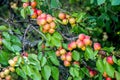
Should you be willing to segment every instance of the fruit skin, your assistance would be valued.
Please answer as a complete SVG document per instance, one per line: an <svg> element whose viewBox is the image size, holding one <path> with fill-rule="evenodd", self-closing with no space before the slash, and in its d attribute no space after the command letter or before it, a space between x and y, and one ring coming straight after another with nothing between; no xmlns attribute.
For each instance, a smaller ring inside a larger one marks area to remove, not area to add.
<svg viewBox="0 0 120 80"><path fill-rule="evenodd" d="M91 40L89 39L84 39L83 41L86 46L90 45L91 44Z"/></svg>
<svg viewBox="0 0 120 80"><path fill-rule="evenodd" d="M48 14L46 19L48 23L51 23L53 20L52 16L48 16Z"/></svg>
<svg viewBox="0 0 120 80"><path fill-rule="evenodd" d="M67 25L68 24L68 20L67 19L63 19L62 22L63 25Z"/></svg>
<svg viewBox="0 0 120 80"><path fill-rule="evenodd" d="M45 24L43 27L44 30L49 30L50 29L50 25L49 24Z"/></svg>
<svg viewBox="0 0 120 80"><path fill-rule="evenodd" d="M46 24L48 22L43 18L41 19L40 20L40 25L42 26Z"/></svg>
<svg viewBox="0 0 120 80"><path fill-rule="evenodd" d="M113 80L109 77L107 77L106 80Z"/></svg>
<svg viewBox="0 0 120 80"><path fill-rule="evenodd" d="M9 75L8 74L5 78L5 80L11 80L11 76Z"/></svg>
<svg viewBox="0 0 120 80"><path fill-rule="evenodd" d="M103 74L103 77L106 77L104 78L108 77L107 73L105 71Z"/></svg>
<svg viewBox="0 0 120 80"><path fill-rule="evenodd" d="M23 8L25 8L29 6L29 3L25 2L27 3L23 3Z"/></svg>
<svg viewBox="0 0 120 80"><path fill-rule="evenodd" d="M69 51L73 50L73 47L72 49L71 44L68 44L68 50L71 50Z"/></svg>
<svg viewBox="0 0 120 80"><path fill-rule="evenodd" d="M84 46L80 49L83 51L85 51L86 47Z"/></svg>
<svg viewBox="0 0 120 80"><path fill-rule="evenodd" d="M42 11L41 10L37 10L37 14L38 16L42 14Z"/></svg>
<svg viewBox="0 0 120 80"><path fill-rule="evenodd" d="M70 18L69 21L70 24L75 24L75 20L76 22L75 18Z"/></svg>
<svg viewBox="0 0 120 80"><path fill-rule="evenodd" d="M61 56L62 55L66 53L66 50L65 49L61 49L60 52Z"/></svg>
<svg viewBox="0 0 120 80"><path fill-rule="evenodd" d="M106 60L109 64L113 65L114 63L112 56L108 56L106 59Z"/></svg>
<svg viewBox="0 0 120 80"><path fill-rule="evenodd" d="M67 62L68 61L72 61L72 56L67 54L66 57Z"/></svg>
<svg viewBox="0 0 120 80"><path fill-rule="evenodd" d="M14 67L15 66L15 62L14 61L10 59L8 62L10 65L10 66Z"/></svg>
<svg viewBox="0 0 120 80"><path fill-rule="evenodd" d="M66 15L65 14L61 12L61 14L60 12L58 16L61 20L65 19Z"/></svg>
<svg viewBox="0 0 120 80"><path fill-rule="evenodd" d="M64 66L68 67L69 66L71 65L69 61L65 60L64 62Z"/></svg>
<svg viewBox="0 0 120 80"><path fill-rule="evenodd" d="M34 12L31 16L32 19L36 19L37 18L37 14L35 13Z"/></svg>
<svg viewBox="0 0 120 80"><path fill-rule="evenodd" d="M68 55L72 56L72 53L71 52L67 52L67 56Z"/></svg>
<svg viewBox="0 0 120 80"><path fill-rule="evenodd" d="M49 29L49 33L52 34L55 32L55 29L51 29L53 28Z"/></svg>
<svg viewBox="0 0 120 80"><path fill-rule="evenodd" d="M78 61L74 61L73 63L74 65L78 65L79 67L80 63Z"/></svg>
<svg viewBox="0 0 120 80"><path fill-rule="evenodd" d="M5 69L4 72L5 75L8 75L10 71L8 70L10 69Z"/></svg>
<svg viewBox="0 0 120 80"><path fill-rule="evenodd" d="M74 41L70 43L71 46L74 50L77 46L75 41Z"/></svg>
<svg viewBox="0 0 120 80"><path fill-rule="evenodd" d="M50 28L55 29L56 25L55 22L51 22L50 24Z"/></svg>
<svg viewBox="0 0 120 80"><path fill-rule="evenodd" d="M56 56L58 56L59 58L60 54L60 51L57 50L56 52Z"/></svg>
<svg viewBox="0 0 120 80"><path fill-rule="evenodd" d="M96 71L92 70L89 71L90 77L94 77L97 73Z"/></svg>
<svg viewBox="0 0 120 80"><path fill-rule="evenodd" d="M80 41L81 39L81 41L85 39L85 34L80 34L78 37Z"/></svg>
<svg viewBox="0 0 120 80"><path fill-rule="evenodd" d="M18 60L18 56L15 56L13 59L14 62L17 62Z"/></svg>
<svg viewBox="0 0 120 80"><path fill-rule="evenodd" d="M34 8L37 6L37 2L33 1L32 3L31 1L31 7Z"/></svg>
<svg viewBox="0 0 120 80"><path fill-rule="evenodd" d="M4 72L0 72L0 78L4 78L5 76Z"/></svg>
<svg viewBox="0 0 120 80"><path fill-rule="evenodd" d="M9 69L11 72L15 72L15 68L10 66Z"/></svg>
<svg viewBox="0 0 120 80"><path fill-rule="evenodd" d="M94 49L95 50L100 50L101 48L101 44L99 43L94 43L94 47L93 45Z"/></svg>
<svg viewBox="0 0 120 80"><path fill-rule="evenodd" d="M28 53L27 52L23 52L21 55L24 57L28 57Z"/></svg>
<svg viewBox="0 0 120 80"><path fill-rule="evenodd" d="M65 61L63 60L66 60L66 55L64 54L65 55L61 55L60 59L61 57L61 60Z"/></svg>
<svg viewBox="0 0 120 80"><path fill-rule="evenodd" d="M78 47L79 48L85 47L84 46L84 42L79 40L78 39L76 43Z"/></svg>

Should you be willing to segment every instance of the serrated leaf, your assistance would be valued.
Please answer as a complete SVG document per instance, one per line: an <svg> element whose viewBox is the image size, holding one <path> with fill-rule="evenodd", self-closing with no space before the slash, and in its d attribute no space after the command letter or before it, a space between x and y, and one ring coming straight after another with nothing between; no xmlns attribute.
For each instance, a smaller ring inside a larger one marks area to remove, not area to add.
<svg viewBox="0 0 120 80"><path fill-rule="evenodd" d="M75 77L74 70L74 68L72 66L69 71L70 75L73 75L71 76Z"/></svg>
<svg viewBox="0 0 120 80"><path fill-rule="evenodd" d="M52 72L52 76L54 80L59 80L59 69L58 68L53 66L52 68L51 66Z"/></svg>
<svg viewBox="0 0 120 80"><path fill-rule="evenodd" d="M74 50L72 53L72 57L74 59L72 60L79 61L80 57L80 53Z"/></svg>
<svg viewBox="0 0 120 80"><path fill-rule="evenodd" d="M115 56L114 55L112 56L114 63L117 63L117 60Z"/></svg>
<svg viewBox="0 0 120 80"><path fill-rule="evenodd" d="M9 36L8 32L3 32L2 34L5 39L5 40L10 41L11 39L10 34Z"/></svg>
<svg viewBox="0 0 120 80"><path fill-rule="evenodd" d="M115 71L117 72L115 72L116 80L120 80L120 72Z"/></svg>
<svg viewBox="0 0 120 80"><path fill-rule="evenodd" d="M85 54L84 55L86 60L91 59L93 60L94 58L94 53L92 49L93 48L87 47L85 51Z"/></svg>
<svg viewBox="0 0 120 80"><path fill-rule="evenodd" d="M11 51L12 50L11 43L8 41L4 39L2 41L4 46L9 50Z"/></svg>
<svg viewBox="0 0 120 80"><path fill-rule="evenodd" d="M16 68L16 73L24 79L27 80L27 76L26 75L20 68Z"/></svg>
<svg viewBox="0 0 120 80"><path fill-rule="evenodd" d="M49 80L49 79L51 75L51 70L50 66L46 65L42 68L42 75L45 80Z"/></svg>
<svg viewBox="0 0 120 80"><path fill-rule="evenodd" d="M11 51L15 52L18 52L22 50L21 47L20 47L17 45L13 45L11 46L13 50Z"/></svg>
<svg viewBox="0 0 120 80"><path fill-rule="evenodd" d="M53 37L59 40L62 40L62 36L59 34L61 33L55 32L52 37Z"/></svg>
<svg viewBox="0 0 120 80"><path fill-rule="evenodd" d="M7 52L1 51L0 52L0 64L7 65L8 65L9 55Z"/></svg>

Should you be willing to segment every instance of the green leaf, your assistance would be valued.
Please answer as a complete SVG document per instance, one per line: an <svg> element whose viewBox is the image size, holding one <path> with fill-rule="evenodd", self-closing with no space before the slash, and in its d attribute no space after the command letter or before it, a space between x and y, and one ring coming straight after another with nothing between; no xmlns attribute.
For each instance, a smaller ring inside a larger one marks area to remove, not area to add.
<svg viewBox="0 0 120 80"><path fill-rule="evenodd" d="M105 3L106 0L97 0L98 5L100 5L104 3Z"/></svg>
<svg viewBox="0 0 120 80"><path fill-rule="evenodd" d="M0 27L0 31L5 31L9 29L5 26L3 25L2 25Z"/></svg>
<svg viewBox="0 0 120 80"><path fill-rule="evenodd" d="M9 50L11 51L12 49L11 43L8 41L4 39L2 41L4 46Z"/></svg>
<svg viewBox="0 0 120 80"><path fill-rule="evenodd" d="M104 65L102 59L98 59L96 63L97 70L101 72L102 74L104 71Z"/></svg>
<svg viewBox="0 0 120 80"><path fill-rule="evenodd" d="M22 0L22 2L28 2L28 0Z"/></svg>
<svg viewBox="0 0 120 80"><path fill-rule="evenodd" d="M36 68L33 73L32 78L34 80L42 80L41 78L41 74L40 73Z"/></svg>
<svg viewBox="0 0 120 80"><path fill-rule="evenodd" d="M76 77L79 77L79 70L77 70L77 68L72 69L74 70L74 73Z"/></svg>
<svg viewBox="0 0 120 80"><path fill-rule="evenodd" d="M47 60L45 57L42 57L41 61L41 65L42 67L46 64Z"/></svg>
<svg viewBox="0 0 120 80"><path fill-rule="evenodd" d="M87 68L81 68L81 71L89 77L89 72Z"/></svg>
<svg viewBox="0 0 120 80"><path fill-rule="evenodd" d="M11 40L11 38L9 34L7 33L9 32L3 32L2 34L5 39L9 41Z"/></svg>
<svg viewBox="0 0 120 80"><path fill-rule="evenodd" d="M18 52L22 50L21 47L20 47L17 45L12 45L13 52Z"/></svg>
<svg viewBox="0 0 120 80"><path fill-rule="evenodd" d="M49 80L49 79L51 75L51 70L50 66L46 65L42 68L42 75L45 80Z"/></svg>
<svg viewBox="0 0 120 80"><path fill-rule="evenodd" d="M16 45L21 46L21 42L19 38L15 36L11 36L11 42Z"/></svg>
<svg viewBox="0 0 120 80"><path fill-rule="evenodd" d="M7 52L0 51L0 64L7 65L8 65L9 55Z"/></svg>
<svg viewBox="0 0 120 80"><path fill-rule="evenodd" d="M85 54L84 55L86 60L91 59L93 60L94 58L95 60L94 55L95 55L92 49L93 48L87 47L85 51Z"/></svg>
<svg viewBox="0 0 120 80"><path fill-rule="evenodd" d="M108 52L108 53L113 52L113 49L114 51L115 47L103 47L105 48L101 48L104 50Z"/></svg>
<svg viewBox="0 0 120 80"><path fill-rule="evenodd" d="M58 47L60 47L62 45L61 40L60 40L56 38L52 37L51 40L52 45Z"/></svg>
<svg viewBox="0 0 120 80"><path fill-rule="evenodd" d="M117 60L115 56L114 55L112 56L114 63L116 63L117 65Z"/></svg>
<svg viewBox="0 0 120 80"><path fill-rule="evenodd" d="M120 73L116 71L115 73L116 79L116 80L120 80Z"/></svg>
<svg viewBox="0 0 120 80"><path fill-rule="evenodd" d="M120 5L120 0L111 0L111 3L113 6Z"/></svg>
<svg viewBox="0 0 120 80"><path fill-rule="evenodd" d="M25 20L25 9L22 9L21 11L21 15Z"/></svg>
<svg viewBox="0 0 120 80"><path fill-rule="evenodd" d="M59 69L58 68L53 66L52 68L51 66L52 72L52 76L54 80L59 80Z"/></svg>
<svg viewBox="0 0 120 80"><path fill-rule="evenodd" d="M56 32L55 32L52 37L57 38L55 39L62 40L63 39L60 33Z"/></svg>
<svg viewBox="0 0 120 80"><path fill-rule="evenodd" d="M118 59L117 63L120 67L120 59Z"/></svg>
<svg viewBox="0 0 120 80"><path fill-rule="evenodd" d="M114 76L115 70L113 66L106 62L105 61L105 66L104 66L107 74L111 77L114 78Z"/></svg>
<svg viewBox="0 0 120 80"><path fill-rule="evenodd" d="M74 68L72 66L69 71L70 75L73 75L71 76L75 77L74 70Z"/></svg>
<svg viewBox="0 0 120 80"><path fill-rule="evenodd" d="M26 80L27 80L27 76L26 76L25 72L21 71L23 70L19 68L16 68L16 73L20 76Z"/></svg>
<svg viewBox="0 0 120 80"><path fill-rule="evenodd" d="M26 76L27 74L30 78L33 73L34 72L30 66L26 65L21 67L23 68L21 69L25 72Z"/></svg>
<svg viewBox="0 0 120 80"><path fill-rule="evenodd" d="M51 0L50 6L52 7L50 8L59 8L61 4L60 4L59 0Z"/></svg>
<svg viewBox="0 0 120 80"><path fill-rule="evenodd" d="M72 56L73 60L78 61L79 61L80 57L80 53L75 50L72 52Z"/></svg>
<svg viewBox="0 0 120 80"><path fill-rule="evenodd" d="M42 52L41 52L39 53L38 54L38 59L41 61L43 54L42 56Z"/></svg>
<svg viewBox="0 0 120 80"><path fill-rule="evenodd" d="M56 53L52 51L47 53L51 61L54 65L59 66L60 65L58 60L55 54Z"/></svg>

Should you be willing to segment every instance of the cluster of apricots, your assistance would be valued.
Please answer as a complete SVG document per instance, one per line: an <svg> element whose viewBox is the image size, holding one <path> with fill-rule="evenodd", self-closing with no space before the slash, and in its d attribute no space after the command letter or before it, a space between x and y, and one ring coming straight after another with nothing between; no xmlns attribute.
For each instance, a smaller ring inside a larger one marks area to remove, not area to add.
<svg viewBox="0 0 120 80"><path fill-rule="evenodd" d="M69 66L71 65L72 61L72 52L67 52L64 48L60 47L56 52L56 55L58 58L59 56L61 60L64 61L64 66L68 67ZM73 64L79 65L81 64L77 61L74 61Z"/></svg>
<svg viewBox="0 0 120 80"><path fill-rule="evenodd" d="M42 31L43 33L47 33L47 32L51 34L53 34L55 32L56 24L54 21L56 19L49 14L44 13L40 10L36 9L37 4L34 0L33 2L27 3L29 2L23 3L23 8L25 8L29 6L31 6L32 7L33 13L31 16L32 19L37 19L37 23L41 28L42 26Z"/></svg>
<svg viewBox="0 0 120 80"><path fill-rule="evenodd" d="M72 41L72 42L68 44L68 50L70 50L70 51L78 47L79 48L84 51L85 51L86 47L87 46L91 46L92 45L92 41L90 40L90 36L83 34L79 34L78 39L76 41ZM100 50L101 48L101 47L100 43L94 43L94 50Z"/></svg>
<svg viewBox="0 0 120 80"><path fill-rule="evenodd" d="M74 18L69 15L62 12L61 11L58 15L58 17L62 22L63 25L67 25L69 23L72 25L70 26L74 26L76 22L75 18Z"/></svg>
<svg viewBox="0 0 120 80"><path fill-rule="evenodd" d="M0 80L4 80L2 79L7 80L12 80L12 78L10 74L10 72L15 72L15 66L18 60L18 56L13 57L15 58L9 60L8 62L10 66L6 67L8 68L3 68L1 72L0 73Z"/></svg>

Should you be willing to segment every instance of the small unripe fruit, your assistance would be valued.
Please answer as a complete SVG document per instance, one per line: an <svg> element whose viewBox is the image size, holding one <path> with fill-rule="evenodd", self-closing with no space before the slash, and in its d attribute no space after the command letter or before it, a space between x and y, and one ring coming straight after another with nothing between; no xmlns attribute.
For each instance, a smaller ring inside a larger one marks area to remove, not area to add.
<svg viewBox="0 0 120 80"><path fill-rule="evenodd" d="M71 52L67 52L67 56L68 55L72 56L72 53Z"/></svg>
<svg viewBox="0 0 120 80"><path fill-rule="evenodd" d="M65 19L66 15L65 14L61 12L61 14L60 12L58 16L61 20Z"/></svg>
<svg viewBox="0 0 120 80"><path fill-rule="evenodd" d="M91 70L90 72L89 70L90 77L94 77L97 73L96 71Z"/></svg>
<svg viewBox="0 0 120 80"><path fill-rule="evenodd" d="M15 68L10 66L9 69L11 72L15 72Z"/></svg>
<svg viewBox="0 0 120 80"><path fill-rule="evenodd" d="M67 25L68 24L68 20L67 19L63 19L62 22L63 25Z"/></svg>
<svg viewBox="0 0 120 80"><path fill-rule="evenodd" d="M77 46L75 41L74 41L70 43L71 46L74 50Z"/></svg>
<svg viewBox="0 0 120 80"><path fill-rule="evenodd" d="M61 60L65 61L63 60L66 60L66 55L64 54L65 55L61 55L60 59L61 57Z"/></svg>
<svg viewBox="0 0 120 80"><path fill-rule="evenodd" d="M85 34L80 34L78 38L80 39L78 40L84 40L85 38Z"/></svg>
<svg viewBox="0 0 120 80"><path fill-rule="evenodd" d="M66 15L66 18L69 19L70 17L70 15Z"/></svg>
<svg viewBox="0 0 120 80"><path fill-rule="evenodd" d="M76 22L75 18L70 18L69 21L70 24L75 24L75 20Z"/></svg>
<svg viewBox="0 0 120 80"><path fill-rule="evenodd" d="M55 29L51 29L53 28L49 29L49 33L52 34L55 32Z"/></svg>
<svg viewBox="0 0 120 80"><path fill-rule="evenodd" d="M48 23L51 23L53 20L52 16L47 16L47 17L46 19Z"/></svg>
<svg viewBox="0 0 120 80"><path fill-rule="evenodd" d="M86 35L85 34L85 39L90 39L90 36Z"/></svg>
<svg viewBox="0 0 120 80"><path fill-rule="evenodd" d="M94 50L100 50L101 48L101 47L100 43L94 43Z"/></svg>
<svg viewBox="0 0 120 80"><path fill-rule="evenodd" d="M90 45L91 44L91 40L89 39L84 39L83 41L86 46Z"/></svg>
<svg viewBox="0 0 120 80"><path fill-rule="evenodd" d="M1 78L5 78L5 76L4 72L0 72L0 76Z"/></svg>
<svg viewBox="0 0 120 80"><path fill-rule="evenodd" d="M31 16L32 19L36 19L37 18L37 14L35 13L34 12Z"/></svg>
<svg viewBox="0 0 120 80"><path fill-rule="evenodd" d="M66 50L65 49L61 49L60 52L61 56L62 55L66 53Z"/></svg>
<svg viewBox="0 0 120 80"><path fill-rule="evenodd" d="M70 67L70 62L65 60L64 62L64 66L68 67L69 65Z"/></svg>
<svg viewBox="0 0 120 80"><path fill-rule="evenodd" d="M25 8L29 6L29 3L25 2L27 3L23 3L23 8Z"/></svg>
<svg viewBox="0 0 120 80"><path fill-rule="evenodd" d="M27 52L23 52L21 55L24 57L28 57L28 53Z"/></svg>
<svg viewBox="0 0 120 80"><path fill-rule="evenodd" d="M74 65L78 65L79 67L80 63L78 61L74 61L73 63Z"/></svg>
<svg viewBox="0 0 120 80"><path fill-rule="evenodd" d="M0 37L0 45L2 45L2 39Z"/></svg>
<svg viewBox="0 0 120 80"><path fill-rule="evenodd" d="M15 66L15 62L13 60L9 60L8 62L10 65L10 66L14 67Z"/></svg>
<svg viewBox="0 0 120 80"><path fill-rule="evenodd" d="M106 59L108 63L112 65L113 63L114 65L114 62L112 56L108 56Z"/></svg>
<svg viewBox="0 0 120 80"><path fill-rule="evenodd" d="M37 6L37 2L33 1L32 3L31 1L31 7L34 8Z"/></svg>
<svg viewBox="0 0 120 80"><path fill-rule="evenodd" d="M112 78L108 77L107 76L106 80L112 80Z"/></svg>
<svg viewBox="0 0 120 80"><path fill-rule="evenodd" d="M108 77L107 73L105 71L103 74L103 77L106 77L104 78Z"/></svg>
<svg viewBox="0 0 120 80"><path fill-rule="evenodd" d="M60 54L60 51L57 50L56 52L56 56L58 56L59 58Z"/></svg>
<svg viewBox="0 0 120 80"><path fill-rule="evenodd" d="M67 62L68 61L72 61L72 56L67 54L66 57Z"/></svg>
<svg viewBox="0 0 120 80"><path fill-rule="evenodd" d="M51 22L50 24L50 28L55 29L56 25L55 22Z"/></svg>
<svg viewBox="0 0 120 80"><path fill-rule="evenodd" d="M42 11L41 10L37 10L37 14L38 16L42 14Z"/></svg>
<svg viewBox="0 0 120 80"><path fill-rule="evenodd" d="M13 59L14 62L17 62L18 60L18 56L15 56Z"/></svg>
<svg viewBox="0 0 120 80"><path fill-rule="evenodd" d="M10 71L8 70L10 69L5 69L4 72L5 75L8 75Z"/></svg>
<svg viewBox="0 0 120 80"><path fill-rule="evenodd" d="M43 34L44 33L47 33L49 31L42 29Z"/></svg>
<svg viewBox="0 0 120 80"><path fill-rule="evenodd" d="M86 47L85 46L80 49L83 51L85 51Z"/></svg>
<svg viewBox="0 0 120 80"><path fill-rule="evenodd" d="M49 24L45 24L43 27L44 30L49 30L50 29L50 25Z"/></svg>
<svg viewBox="0 0 120 80"><path fill-rule="evenodd" d="M8 74L5 78L5 80L11 80L11 76L9 75Z"/></svg>

